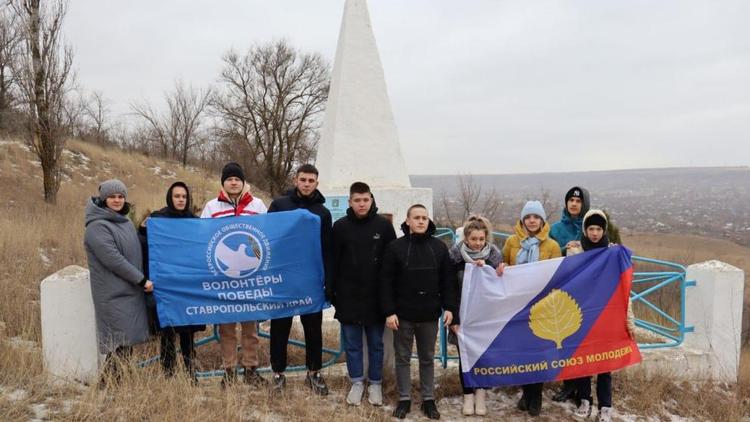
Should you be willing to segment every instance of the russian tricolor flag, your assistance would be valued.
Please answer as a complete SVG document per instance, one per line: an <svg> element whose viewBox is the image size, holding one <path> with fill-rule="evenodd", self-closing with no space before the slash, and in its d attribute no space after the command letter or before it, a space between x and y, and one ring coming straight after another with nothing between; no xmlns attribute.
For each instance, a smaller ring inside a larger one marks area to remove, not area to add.
<svg viewBox="0 0 750 422"><path fill-rule="evenodd" d="M482 387L525 384L576 378L615 370L640 362L641 358L637 345L627 332L626 319L633 272L630 249L620 246L611 246L573 256L506 268L502 277L497 277L493 269L466 264L460 314L461 325L458 335L464 379L467 386Z"/></svg>

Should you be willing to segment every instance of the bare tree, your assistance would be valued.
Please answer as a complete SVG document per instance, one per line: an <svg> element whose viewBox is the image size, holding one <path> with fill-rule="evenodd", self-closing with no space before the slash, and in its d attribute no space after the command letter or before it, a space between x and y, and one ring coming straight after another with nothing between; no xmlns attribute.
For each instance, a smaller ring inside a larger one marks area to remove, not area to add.
<svg viewBox="0 0 750 422"><path fill-rule="evenodd" d="M67 9L66 0L52 0L43 4L41 0L12 0L10 4L21 25L23 41L20 55L14 68L14 72L19 88L22 106L26 114L27 142L40 159L43 175L44 198L47 203L55 203L60 184L61 168L60 157L64 147L66 134L65 117L67 96L73 84L74 76L71 72L73 57L72 49L62 44L62 25Z"/></svg>
<svg viewBox="0 0 750 422"><path fill-rule="evenodd" d="M186 88L182 83L178 83L172 96L167 99L173 120L175 119L180 123L177 127L178 150L181 155L180 159L183 165L186 166L189 153L201 144L205 142L207 137L203 131L203 125L205 112L209 104L212 93L210 89L197 91L191 88Z"/></svg>
<svg viewBox="0 0 750 422"><path fill-rule="evenodd" d="M20 45L22 40L22 34L16 14L14 14L7 4L0 4L0 128L7 128L7 123L8 113L12 107L13 99L11 92L12 87L15 81L15 76L12 69L15 62L18 58Z"/></svg>
<svg viewBox="0 0 750 422"><path fill-rule="evenodd" d="M132 113L142 120L142 126L135 129L136 134L136 138L141 140L141 144L148 150L155 151L163 157L170 157L170 145L168 131L167 115L158 114L147 101L137 102L131 104Z"/></svg>
<svg viewBox="0 0 750 422"><path fill-rule="evenodd" d="M151 105L145 102L135 103L131 105L134 114L142 119L145 124L140 133L146 141L157 147L158 151L164 156L179 159L185 167L192 151L207 140L205 122L206 112L212 93L210 89L196 90L191 86L186 86L181 82L176 82L174 91L165 93L165 98L167 105L166 111L162 113L155 111Z"/></svg>
<svg viewBox="0 0 750 422"><path fill-rule="evenodd" d="M252 47L244 57L230 50L224 57L224 68L219 79L223 88L213 101L213 110L218 118L217 135L225 145L231 157L255 169L249 174L253 183L277 196L287 185L294 167L309 160L316 148L318 139L319 117L324 110L329 88L329 68L320 54L303 54L283 41Z"/></svg>
<svg viewBox="0 0 750 422"><path fill-rule="evenodd" d="M472 175L457 175L458 193L456 199L451 199L445 190L441 195L441 205L443 213L447 223L454 227L460 226L471 214L478 214L484 216L491 222L495 222L499 217L502 206L502 202L499 197L495 188L493 187L488 190L476 181Z"/></svg>
<svg viewBox="0 0 750 422"><path fill-rule="evenodd" d="M83 94L76 89L72 89L66 97L63 106L61 121L61 126L65 129L65 133L70 137L75 137L82 138L86 135L87 131L86 125L84 120L85 116L85 109L87 101Z"/></svg>
<svg viewBox="0 0 750 422"><path fill-rule="evenodd" d="M555 218L559 211L560 207L559 202L555 200L551 197L551 192L543 186L541 186L539 199L545 211L547 217L546 221L551 223Z"/></svg>
<svg viewBox="0 0 750 422"><path fill-rule="evenodd" d="M108 102L104 97L101 91L95 91L90 94L88 101L83 104L83 115L88 122L88 135L98 144L109 143L109 117L110 111Z"/></svg>

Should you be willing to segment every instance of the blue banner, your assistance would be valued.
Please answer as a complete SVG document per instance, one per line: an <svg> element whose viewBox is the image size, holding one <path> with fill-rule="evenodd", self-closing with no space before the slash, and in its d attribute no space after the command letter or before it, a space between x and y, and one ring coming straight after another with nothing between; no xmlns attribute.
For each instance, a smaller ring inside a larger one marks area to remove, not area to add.
<svg viewBox="0 0 750 422"><path fill-rule="evenodd" d="M319 217L305 210L296 210L262 215L209 219L150 218L147 224L150 278L153 282L159 320L162 326L176 326L265 320L317 312L328 306L325 301Z"/></svg>

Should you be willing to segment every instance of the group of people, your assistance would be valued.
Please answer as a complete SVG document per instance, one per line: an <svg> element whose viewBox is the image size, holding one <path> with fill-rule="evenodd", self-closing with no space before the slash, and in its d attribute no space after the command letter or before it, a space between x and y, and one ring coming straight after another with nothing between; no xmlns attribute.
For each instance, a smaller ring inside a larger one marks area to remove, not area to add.
<svg viewBox="0 0 750 422"><path fill-rule="evenodd" d="M492 243L492 226L486 218L472 215L463 226L461 239L451 246L433 236L437 229L424 205L412 204L401 227L404 235L398 238L390 220L379 214L373 193L365 182L351 184L346 215L334 223L318 188L318 170L309 163L298 168L293 180L295 186L268 206L251 194L241 165L229 162L222 170L220 194L203 206L200 218L223 218L304 209L319 216L326 299L335 307L335 317L340 322L347 367L351 385L345 400L349 405L360 406L366 393L368 402L376 406L384 404L382 389L385 327L392 329L398 399L393 416L404 419L411 410L411 366L413 344L416 338L422 411L429 419L440 419L434 392L434 351L441 318L453 337L458 331L462 274L466 263L492 266L500 277L507 266L536 262L609 245L607 215L600 210L589 210L589 192L578 186L567 191L562 219L551 226L539 201L528 201L501 251ZM166 375L174 374L176 362L175 340L178 336L185 369L193 375L194 334L206 326L158 327L158 318L148 317L154 284L148 279L148 250L145 220L137 229L128 217L127 187L117 179L101 183L98 194L87 202L85 244L89 265L100 353L106 354L102 382L117 382L134 345L149 339L149 320L157 322L151 329L161 333L161 363ZM287 349L292 321L291 317L271 320L270 339L271 380L259 374L257 320L218 325L225 388L235 382L240 374L245 383L283 392L286 385ZM320 372L322 364L322 312L300 315L305 337L306 383L314 394L328 395L328 387ZM167 190L166 207L150 214L149 218L196 218L188 185L177 181ZM586 418L591 412L591 377L566 382L554 400L577 400L576 416ZM463 415L487 415L486 389L465 387L459 372L463 389ZM525 385L517 408L538 416L542 406L542 384ZM597 378L597 396L600 420L608 420L611 410L611 375L601 373ZM366 344L367 368L364 357Z"/></svg>

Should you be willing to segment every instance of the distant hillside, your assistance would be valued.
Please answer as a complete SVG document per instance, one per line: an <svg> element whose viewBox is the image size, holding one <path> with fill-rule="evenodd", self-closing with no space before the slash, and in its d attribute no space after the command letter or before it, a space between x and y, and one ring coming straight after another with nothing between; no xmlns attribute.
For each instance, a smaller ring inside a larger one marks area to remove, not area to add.
<svg viewBox="0 0 750 422"><path fill-rule="evenodd" d="M712 167L708 168L681 168L628 170L564 173L550 173L503 175L472 175L473 180L487 189L495 188L503 201L502 218L508 221L516 220L522 202L528 199L539 198L545 190L562 208L564 193L573 185L585 186L591 193L593 206L607 209L619 225L627 229L644 232L685 233L728 239L750 246L750 167ZM411 175L412 184L417 187L429 187L435 191L435 198L441 198L443 191L449 198L457 199L459 189L456 175Z"/></svg>

